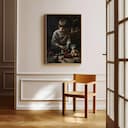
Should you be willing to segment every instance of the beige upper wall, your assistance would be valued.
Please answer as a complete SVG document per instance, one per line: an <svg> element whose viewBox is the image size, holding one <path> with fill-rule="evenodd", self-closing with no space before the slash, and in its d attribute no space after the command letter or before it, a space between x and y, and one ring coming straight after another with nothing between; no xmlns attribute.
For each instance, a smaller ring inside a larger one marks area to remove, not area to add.
<svg viewBox="0 0 128 128"><path fill-rule="evenodd" d="M106 52L105 51L105 0L18 0L18 11L17 15L18 15L17 23L18 27L17 36L17 73L43 73L41 74L50 73L72 73L76 72L85 73L98 73L100 74L105 73L105 56L101 55ZM48 14L46 13L59 14L81 14L82 16L82 63L80 64L48 64L44 64L43 59L44 61L44 14Z"/></svg>

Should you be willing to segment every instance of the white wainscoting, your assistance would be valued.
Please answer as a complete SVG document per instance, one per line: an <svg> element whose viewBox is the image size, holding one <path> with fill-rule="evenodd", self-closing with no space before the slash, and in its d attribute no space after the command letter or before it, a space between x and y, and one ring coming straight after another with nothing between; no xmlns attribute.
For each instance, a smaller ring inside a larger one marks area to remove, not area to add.
<svg viewBox="0 0 128 128"><path fill-rule="evenodd" d="M17 76L16 95L16 109L19 110L61 110L62 108L62 82L66 80L71 80L72 78L72 74L18 74ZM97 87L97 98L96 96L97 102L96 100L97 109L101 109L104 110L106 106L105 104L106 98L106 84L105 75L103 74L97 74L97 83L96 81ZM78 109L82 109L83 107L83 101L82 99L78 99L77 102L77 107ZM67 109L72 109L72 101L70 97L67 101ZM91 109L92 108L91 103L92 103L92 99L89 99L89 109Z"/></svg>

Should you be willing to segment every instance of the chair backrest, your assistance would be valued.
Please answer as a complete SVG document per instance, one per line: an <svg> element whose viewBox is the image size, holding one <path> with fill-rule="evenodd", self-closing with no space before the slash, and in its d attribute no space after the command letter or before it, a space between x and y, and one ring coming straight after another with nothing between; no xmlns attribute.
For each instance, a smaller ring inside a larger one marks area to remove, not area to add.
<svg viewBox="0 0 128 128"><path fill-rule="evenodd" d="M95 82L96 80L96 75L92 74L74 74L74 76L73 76L75 81L79 83L86 83Z"/></svg>

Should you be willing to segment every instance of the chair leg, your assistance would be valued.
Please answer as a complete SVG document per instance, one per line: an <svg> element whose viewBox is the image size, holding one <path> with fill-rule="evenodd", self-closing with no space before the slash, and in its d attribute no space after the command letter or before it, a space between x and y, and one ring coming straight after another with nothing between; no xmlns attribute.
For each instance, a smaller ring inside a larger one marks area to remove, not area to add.
<svg viewBox="0 0 128 128"><path fill-rule="evenodd" d="M65 115L66 103L66 98L67 97L63 96L62 107L62 114Z"/></svg>
<svg viewBox="0 0 128 128"><path fill-rule="evenodd" d="M73 111L76 111L76 99L77 98L73 97Z"/></svg>
<svg viewBox="0 0 128 128"><path fill-rule="evenodd" d="M95 113L96 109L96 96L93 96L93 113ZM96 93L96 84L93 84L93 93Z"/></svg>
<svg viewBox="0 0 128 128"><path fill-rule="evenodd" d="M77 98L73 97L73 111L76 111L76 99ZM76 91L76 83L74 83L73 86L73 91Z"/></svg>
<svg viewBox="0 0 128 128"><path fill-rule="evenodd" d="M96 96L93 96L93 113L95 113L96 109Z"/></svg>
<svg viewBox="0 0 128 128"><path fill-rule="evenodd" d="M87 118L88 110L88 100L87 89L87 85L85 85L85 118Z"/></svg>
<svg viewBox="0 0 128 128"><path fill-rule="evenodd" d="M62 115L66 114L65 113L66 105L66 98L64 94L65 88L64 84L63 82L62 89Z"/></svg>

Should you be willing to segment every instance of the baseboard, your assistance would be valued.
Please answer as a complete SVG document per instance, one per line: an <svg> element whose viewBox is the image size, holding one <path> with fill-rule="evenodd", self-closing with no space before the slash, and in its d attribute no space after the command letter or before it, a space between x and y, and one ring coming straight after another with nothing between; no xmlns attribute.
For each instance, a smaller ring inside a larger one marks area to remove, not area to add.
<svg viewBox="0 0 128 128"><path fill-rule="evenodd" d="M52 103L54 102L48 102L50 103L46 102L45 102L43 103L35 103L25 104L21 104L17 105L16 110L62 110L62 103L60 102L56 102ZM106 110L106 107L105 100L98 100L100 101L96 101L96 110ZM78 105L76 105L78 110L83 110L84 106L82 102L83 101L78 101L80 102L76 104ZM66 108L68 110L72 110L72 105L71 103L67 103ZM89 110L93 109L92 108L92 103L90 100L88 107Z"/></svg>

